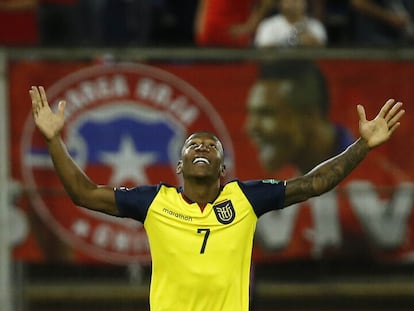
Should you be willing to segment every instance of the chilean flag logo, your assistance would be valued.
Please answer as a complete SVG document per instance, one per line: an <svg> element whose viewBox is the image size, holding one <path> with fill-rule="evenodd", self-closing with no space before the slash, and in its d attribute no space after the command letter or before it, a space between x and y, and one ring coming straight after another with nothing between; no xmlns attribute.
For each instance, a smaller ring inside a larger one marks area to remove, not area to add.
<svg viewBox="0 0 414 311"><path fill-rule="evenodd" d="M192 86L180 78L158 68L146 65L121 63L121 64L90 66L68 75L47 89L49 102L53 111L61 99L66 99L65 127L61 135L71 155L75 161L95 183L117 187L124 186L129 187L162 182L178 185L180 180L174 171L180 156L182 143L189 133L200 129L213 131L218 134L227 148L226 152L228 167L232 167L232 145L224 123L211 104ZM46 143L34 126L31 116L28 116L24 129L24 135L21 146L25 182L37 190L31 198L33 206L48 226L74 251L105 262L124 263L150 260L149 247L142 224L128 219L121 219L89 211L73 205L57 177L50 159Z"/></svg>

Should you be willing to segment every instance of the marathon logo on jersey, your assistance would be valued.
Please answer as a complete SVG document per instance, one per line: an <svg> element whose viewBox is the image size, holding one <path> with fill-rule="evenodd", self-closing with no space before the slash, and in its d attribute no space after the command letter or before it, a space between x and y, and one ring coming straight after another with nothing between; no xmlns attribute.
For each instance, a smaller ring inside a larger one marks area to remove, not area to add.
<svg viewBox="0 0 414 311"><path fill-rule="evenodd" d="M179 178L175 172L182 144L189 133L199 130L209 130L218 134L226 147L227 162L232 163L232 144L223 122L208 100L184 80L166 71L153 66L123 63L90 66L65 76L47 89L48 97L52 110L56 111L59 100L63 99L67 101L65 113L65 126L62 132L62 137L70 153L76 162L94 182L115 187L124 186L130 187L163 182L173 184L179 184ZM148 243L142 225L137 222L113 217L93 212L74 206L64 191L51 163L46 143L34 126L32 117L28 115L21 147L26 182L35 189L49 189L49 194L54 190L62 195L55 196L40 192L34 196L33 205L49 226L74 249L100 260L125 263L135 262L141 258L146 260L150 258ZM223 206L217 217L224 223L230 221L233 211Z"/></svg>
<svg viewBox="0 0 414 311"><path fill-rule="evenodd" d="M230 224L235 218L235 211L231 201L227 199L227 201L222 202L215 205L213 207L216 217L219 222L223 224Z"/></svg>

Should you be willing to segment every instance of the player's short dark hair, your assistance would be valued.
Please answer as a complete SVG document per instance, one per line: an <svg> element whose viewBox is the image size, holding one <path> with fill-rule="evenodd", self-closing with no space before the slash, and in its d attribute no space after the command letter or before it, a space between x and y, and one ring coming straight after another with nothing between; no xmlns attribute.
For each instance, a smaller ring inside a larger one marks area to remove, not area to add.
<svg viewBox="0 0 414 311"><path fill-rule="evenodd" d="M329 91L325 77L318 65L315 61L304 59L281 59L275 61L259 63L259 80L289 80L292 84L293 88L288 97L289 103L297 109L308 110L317 108L325 116L327 116L329 109Z"/></svg>

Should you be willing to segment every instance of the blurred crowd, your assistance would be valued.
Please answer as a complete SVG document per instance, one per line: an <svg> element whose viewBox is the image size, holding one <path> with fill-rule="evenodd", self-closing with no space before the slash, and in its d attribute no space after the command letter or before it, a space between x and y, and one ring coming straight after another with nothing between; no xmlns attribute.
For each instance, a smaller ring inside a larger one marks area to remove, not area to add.
<svg viewBox="0 0 414 311"><path fill-rule="evenodd" d="M404 46L414 44L414 1L409 0L240 0L50 0L0 0L0 46L81 47L131 47L144 46L149 47L168 46L181 47L185 46L247 48L253 47L262 48L302 46Z"/></svg>

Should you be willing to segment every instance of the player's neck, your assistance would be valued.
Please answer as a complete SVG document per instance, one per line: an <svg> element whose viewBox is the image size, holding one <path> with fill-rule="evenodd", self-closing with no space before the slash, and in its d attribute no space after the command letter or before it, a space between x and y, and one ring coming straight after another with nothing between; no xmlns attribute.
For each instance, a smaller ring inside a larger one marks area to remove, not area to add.
<svg viewBox="0 0 414 311"><path fill-rule="evenodd" d="M205 205L208 203L212 203L218 196L221 188L220 181L215 182L210 184L204 183L198 183L191 181L184 181L183 190L183 194L189 199L194 202L198 203L200 206Z"/></svg>

